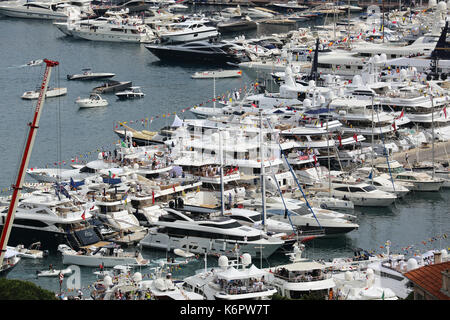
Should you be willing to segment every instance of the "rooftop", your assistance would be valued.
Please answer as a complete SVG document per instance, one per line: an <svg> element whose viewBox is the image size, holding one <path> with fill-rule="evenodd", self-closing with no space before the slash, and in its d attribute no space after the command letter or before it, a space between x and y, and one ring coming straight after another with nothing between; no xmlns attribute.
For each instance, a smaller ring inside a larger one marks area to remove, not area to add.
<svg viewBox="0 0 450 320"><path fill-rule="evenodd" d="M426 291L437 299L442 300L450 300L450 296L446 295L441 291L442 285L442 272L445 271L450 270L450 262L445 262L441 263L428 265L422 267L408 272L404 275L409 279L416 285L420 287Z"/></svg>

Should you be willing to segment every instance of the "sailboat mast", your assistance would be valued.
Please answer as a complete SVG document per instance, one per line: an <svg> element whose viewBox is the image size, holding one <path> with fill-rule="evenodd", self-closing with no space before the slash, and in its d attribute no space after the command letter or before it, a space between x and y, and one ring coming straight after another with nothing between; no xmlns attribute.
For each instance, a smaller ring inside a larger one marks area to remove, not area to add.
<svg viewBox="0 0 450 320"><path fill-rule="evenodd" d="M224 204L224 191L223 164L223 159L222 134L222 130L220 129L218 130L219 138L219 149L220 169L220 182L221 190L220 194L221 198L220 204L221 202L221 214L224 215L224 209L225 211Z"/></svg>
<svg viewBox="0 0 450 320"><path fill-rule="evenodd" d="M434 105L433 96L431 93L431 87L430 89L430 97L432 109L432 163L433 169L432 174L433 180L435 177L435 154L434 145L435 140L434 121Z"/></svg>
<svg viewBox="0 0 450 320"><path fill-rule="evenodd" d="M262 203L262 217L263 227L265 232L267 231L266 220L266 208L265 195L266 197L265 190L265 171L264 164L263 139L263 128L262 113L262 109L259 110L260 122L260 138L259 136L260 144L260 150L261 172L261 181ZM276 175L274 178L276 179Z"/></svg>
<svg viewBox="0 0 450 320"><path fill-rule="evenodd" d="M7 215L3 227L0 240L0 266L3 262L4 256L6 252L6 249L12 227L17 206L24 180L26 167L28 168L29 159L30 159L35 138L39 124L40 116L41 116L51 72L51 68L59 65L59 62L45 59L46 67L42 83L34 115L33 122L28 124L30 128L18 173L15 185L12 186L13 192Z"/></svg>

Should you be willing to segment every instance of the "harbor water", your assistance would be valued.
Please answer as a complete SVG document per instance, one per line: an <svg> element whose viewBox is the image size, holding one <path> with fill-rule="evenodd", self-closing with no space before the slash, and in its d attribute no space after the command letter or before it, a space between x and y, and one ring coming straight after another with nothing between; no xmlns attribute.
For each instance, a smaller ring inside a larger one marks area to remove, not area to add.
<svg viewBox="0 0 450 320"><path fill-rule="evenodd" d="M50 87L67 87L67 96L46 99L29 167L55 167L68 168L73 159L86 160L95 160L99 151L113 150L118 138L112 131L117 122L125 122L138 129L156 130L173 122L175 112L181 119L194 117L187 109L200 104L210 107L214 89L213 80L191 80L192 73L210 68L204 65L167 64L161 62L142 45L84 41L68 38L48 21L14 19L0 17L0 77L2 118L0 129L2 140L0 147L0 185L3 193L14 182L27 133L27 123L31 121L36 102L20 99L25 91L36 89L42 80L44 67L23 67L28 61L45 58L60 61L60 66L52 72ZM444 189L439 192L413 192L386 208L356 208L354 213L358 218L359 229L335 238L313 240L306 244L306 257L329 260L334 257L351 256L357 247L376 252L384 252L385 241L391 240L391 252L414 254L434 249L448 249L450 244L447 236L450 230L450 189ZM66 81L67 74L80 73L81 69L89 67L95 72L113 72L117 81L132 81L134 86L140 86L146 95L143 99L122 101L117 101L114 95L104 95L110 106L81 111L74 102L79 97L88 97L91 90L101 82L97 81ZM43 259L23 259L6 277L27 280L56 292L60 289L58 278L36 278L36 270L46 270L51 263L55 269L63 269L61 255L54 254ZM219 79L215 83L215 93L221 96L250 85L254 80L244 75L240 78ZM199 259L172 271L174 278L183 278L204 267L203 256ZM252 262L259 266L271 266L289 261L283 253L278 253L268 260ZM83 288L89 291L88 286L96 279L92 268L81 268ZM166 258L167 252L143 249L143 257L151 259ZM272 33L289 31L284 27L265 26L257 33ZM217 258L208 258L208 266L217 265ZM152 124L142 124L142 120L153 118ZM145 275L150 273L150 268L144 268L140 271Z"/></svg>

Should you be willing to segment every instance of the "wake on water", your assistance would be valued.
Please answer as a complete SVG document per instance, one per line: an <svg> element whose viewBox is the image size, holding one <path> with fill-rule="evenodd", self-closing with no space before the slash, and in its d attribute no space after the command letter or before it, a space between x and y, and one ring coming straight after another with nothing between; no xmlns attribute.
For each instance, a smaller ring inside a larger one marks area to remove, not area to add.
<svg viewBox="0 0 450 320"><path fill-rule="evenodd" d="M38 60L33 60L29 62L28 63L23 65L15 66L7 67L10 68L20 68L29 67L38 66L42 64L43 62L43 60L41 59L36 59Z"/></svg>

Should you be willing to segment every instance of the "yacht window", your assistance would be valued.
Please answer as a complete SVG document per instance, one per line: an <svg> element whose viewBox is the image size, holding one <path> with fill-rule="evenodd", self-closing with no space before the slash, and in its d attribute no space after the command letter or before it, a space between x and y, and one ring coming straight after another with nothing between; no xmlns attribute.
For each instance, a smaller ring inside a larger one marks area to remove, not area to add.
<svg viewBox="0 0 450 320"><path fill-rule="evenodd" d="M363 187L362 189L367 192L373 191L377 189L373 186L369 185L370 186Z"/></svg>
<svg viewBox="0 0 450 320"><path fill-rule="evenodd" d="M349 191L352 192L359 192L363 191L361 188L357 187L349 187Z"/></svg>
<svg viewBox="0 0 450 320"><path fill-rule="evenodd" d="M334 189L337 191L341 191L346 192L350 191L348 189L348 187L338 187Z"/></svg>

